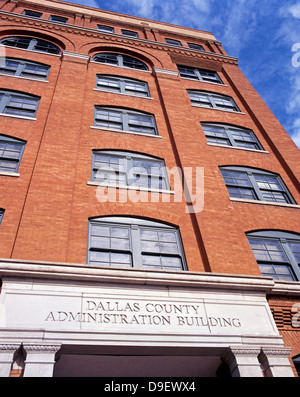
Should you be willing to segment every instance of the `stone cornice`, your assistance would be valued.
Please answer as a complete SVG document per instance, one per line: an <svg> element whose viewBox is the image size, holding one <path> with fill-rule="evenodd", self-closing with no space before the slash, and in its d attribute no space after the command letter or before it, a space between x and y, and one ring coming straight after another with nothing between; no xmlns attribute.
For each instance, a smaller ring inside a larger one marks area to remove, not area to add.
<svg viewBox="0 0 300 397"><path fill-rule="evenodd" d="M85 264L58 262L32 261L28 261L0 258L0 278L4 277L16 277L65 280L108 283L136 284L145 285L177 286L189 288L214 289L232 290L259 291L269 295L300 296L300 282L277 281L270 277L245 275L209 273L207 272L173 271L160 271L141 269L128 269L104 267L96 266Z"/></svg>
<svg viewBox="0 0 300 397"><path fill-rule="evenodd" d="M206 273L183 271L159 271L143 269L129 269L105 267L82 264L33 261L27 261L7 259L0 259L0 277L5 279L7 277L48 279L66 281L93 282L121 284L148 285L175 287L210 289L227 290L252 291L264 293L269 293L274 286L274 281L271 277L266 277L242 275Z"/></svg>
<svg viewBox="0 0 300 397"><path fill-rule="evenodd" d="M124 44L130 46L151 48L163 51L166 51L171 54L179 54L196 58L208 59L226 63L237 64L237 58L211 52L196 50L184 47L175 47L171 45L159 42L139 38L127 37L112 33L106 33L100 32L94 29L72 25L67 25L50 21L33 18L3 11L0 11L0 19L11 21L17 23L22 24L27 28L36 28L43 29L51 35L54 32L59 32L77 34L106 41L115 44Z"/></svg>
<svg viewBox="0 0 300 397"><path fill-rule="evenodd" d="M44 9L51 12L55 11L72 14L83 15L87 18L118 24L123 24L137 28L146 27L157 31L183 35L192 38L200 38L205 41L217 42L215 36L210 32L178 25L171 24L169 23L140 17L101 9L97 7L92 7L63 1L53 0L15 0L13 1L19 5L36 7L42 10Z"/></svg>

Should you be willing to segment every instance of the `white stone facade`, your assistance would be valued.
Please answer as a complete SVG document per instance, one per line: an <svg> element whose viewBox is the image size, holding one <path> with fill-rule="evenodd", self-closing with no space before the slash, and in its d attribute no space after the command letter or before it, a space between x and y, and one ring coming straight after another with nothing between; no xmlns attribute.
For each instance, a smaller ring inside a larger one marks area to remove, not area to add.
<svg viewBox="0 0 300 397"><path fill-rule="evenodd" d="M71 264L11 261L1 261L1 274L3 282L0 298L0 376L8 376L15 361L16 353L20 348L25 356L24 377L77 376L102 376L113 375L154 376L158 373L169 376L180 374L187 376L216 376L216 372L221 363L226 363L232 376L254 377L269 376L294 376L288 358L290 350L284 346L268 305L265 295L276 287L272 278L262 277L226 275L203 273L151 271L99 268L82 265ZM113 364L117 355L118 365ZM127 366L133 369L128 372Z"/></svg>

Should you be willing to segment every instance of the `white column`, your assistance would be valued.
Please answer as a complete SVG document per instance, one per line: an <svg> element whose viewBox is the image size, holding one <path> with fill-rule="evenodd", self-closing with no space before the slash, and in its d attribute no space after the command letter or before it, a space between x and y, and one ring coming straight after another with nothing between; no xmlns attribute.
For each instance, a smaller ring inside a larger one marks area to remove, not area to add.
<svg viewBox="0 0 300 397"><path fill-rule="evenodd" d="M286 348L262 348L259 358L261 365L266 377L295 377L290 363L288 358L292 349Z"/></svg>
<svg viewBox="0 0 300 397"><path fill-rule="evenodd" d="M229 365L230 371L232 377L263 377L262 370L260 364L258 360L258 356L261 350L260 348L244 347L229 347L225 352L222 357L224 362Z"/></svg>
<svg viewBox="0 0 300 397"><path fill-rule="evenodd" d="M15 352L17 351L20 346L20 344L0 344L0 377L9 377L10 375L11 370Z"/></svg>
<svg viewBox="0 0 300 397"><path fill-rule="evenodd" d="M24 377L52 377L55 361L55 355L59 349L60 349L61 345L57 345L51 344L52 345L40 344L25 344L23 346L26 352L26 359L25 364Z"/></svg>

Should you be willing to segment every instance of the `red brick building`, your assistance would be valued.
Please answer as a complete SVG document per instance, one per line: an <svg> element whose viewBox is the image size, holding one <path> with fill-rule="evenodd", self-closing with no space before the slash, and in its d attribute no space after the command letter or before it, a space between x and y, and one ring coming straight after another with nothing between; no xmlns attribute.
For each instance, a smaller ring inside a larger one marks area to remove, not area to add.
<svg viewBox="0 0 300 397"><path fill-rule="evenodd" d="M299 150L240 70L237 59L229 56L211 33L58 1L32 1L0 0L0 138L1 220L0 273L2 281L0 314L1 376L157 376L157 371L164 376L296 376L300 360L300 309Z"/></svg>

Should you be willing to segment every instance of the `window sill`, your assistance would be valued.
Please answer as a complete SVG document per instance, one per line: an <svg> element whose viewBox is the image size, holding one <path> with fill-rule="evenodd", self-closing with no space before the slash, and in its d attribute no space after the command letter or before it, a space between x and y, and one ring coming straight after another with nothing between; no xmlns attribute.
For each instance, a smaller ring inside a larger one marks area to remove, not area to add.
<svg viewBox="0 0 300 397"><path fill-rule="evenodd" d="M0 73L0 76L11 77L20 79L25 80L36 81L44 83L49 83L49 81L48 80L44 80L36 78L37 79L23 76L16 76L3 73Z"/></svg>
<svg viewBox="0 0 300 397"><path fill-rule="evenodd" d="M245 115L245 113L239 111L235 111L227 109L219 109L211 107L202 106L194 104L192 104L192 107L196 107L204 109L219 111L231 113L241 115Z"/></svg>
<svg viewBox="0 0 300 397"><path fill-rule="evenodd" d="M32 117L24 116L14 115L10 114L0 113L0 116L9 117L21 119L30 120L34 121L37 120L36 118Z"/></svg>
<svg viewBox="0 0 300 397"><path fill-rule="evenodd" d="M20 177L20 173L10 172L0 171L0 176L4 176L15 177Z"/></svg>
<svg viewBox="0 0 300 397"><path fill-rule="evenodd" d="M109 188L113 188L131 190L142 191L146 192L155 193L170 194L174 195L175 193L174 191L168 190L157 189L141 187L134 186L122 185L110 184L92 181L88 181L87 184L87 185L96 186L100 186Z"/></svg>
<svg viewBox="0 0 300 397"><path fill-rule="evenodd" d="M122 130L106 128L104 127L90 126L91 129L94 129L108 131L120 133L136 135L149 137L154 138L158 138L162 139L162 137L158 135L142 133L135 132Z"/></svg>
<svg viewBox="0 0 300 397"><path fill-rule="evenodd" d="M293 208L300 209L300 205L295 204L291 204L285 203L287 204L282 203L268 202L266 201L241 199L239 198L230 197L230 201L241 202L254 204L267 205L279 206L280 207Z"/></svg>
<svg viewBox="0 0 300 397"><path fill-rule="evenodd" d="M140 98L153 100L153 98L151 97L141 95L129 94L120 92L116 92L108 90L101 89L95 88L92 89L95 91L97 91L109 93L121 95L125 96L134 97Z"/></svg>
<svg viewBox="0 0 300 397"><path fill-rule="evenodd" d="M212 146L226 148L231 149L242 150L254 152L260 153L269 154L269 152L264 150L254 149L240 147L234 146L230 146L226 145L218 144L207 142L207 145Z"/></svg>

